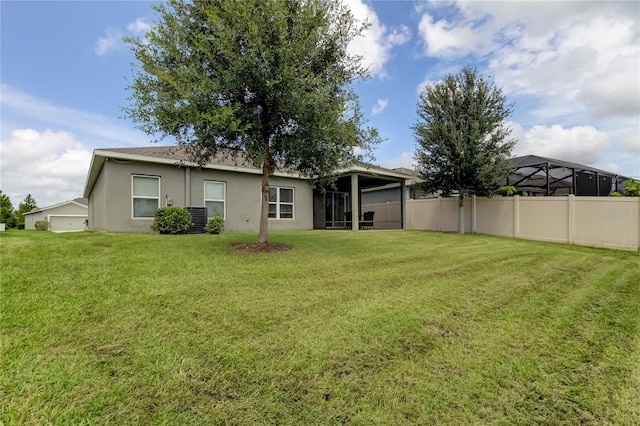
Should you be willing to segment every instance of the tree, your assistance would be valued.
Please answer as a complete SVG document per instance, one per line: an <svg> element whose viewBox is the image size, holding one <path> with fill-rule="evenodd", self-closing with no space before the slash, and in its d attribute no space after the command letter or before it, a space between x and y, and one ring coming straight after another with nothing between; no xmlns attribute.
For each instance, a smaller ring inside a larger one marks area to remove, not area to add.
<svg viewBox="0 0 640 426"><path fill-rule="evenodd" d="M624 183L624 195L630 197L640 197L640 180L631 179L627 179Z"/></svg>
<svg viewBox="0 0 640 426"><path fill-rule="evenodd" d="M24 214L38 208L37 204L35 200L30 193L28 194L23 201L19 204L18 209L16 213L16 220L18 225L23 224L25 222L24 218Z"/></svg>
<svg viewBox="0 0 640 426"><path fill-rule="evenodd" d="M368 152L380 139L375 129L365 128L361 110L351 83L367 76L358 58L347 53L347 44L364 29L338 0L213 0L188 3L180 0L171 0L166 4L154 6L160 21L141 39L128 39L141 66L130 85L132 105L124 110L141 129L159 140L172 135L190 154L193 160L202 166L217 153L241 153L251 164L262 170L262 198L259 243L267 243L268 234L269 180L276 167L297 171L320 181L328 179L333 170L359 158L355 152Z"/></svg>
<svg viewBox="0 0 640 426"><path fill-rule="evenodd" d="M512 105L506 105L506 99L494 84L478 74L476 70L468 66L458 75L449 75L439 82L426 87L420 94L417 109L418 120L412 128L418 145L416 152L417 170L424 181L423 186L426 191L448 194L457 189L459 201L458 233L464 233L464 196L467 191L473 190L480 194L489 194L498 188L500 182L508 173L508 162L514 142L507 139L511 131L505 124L505 119L512 113Z"/></svg>
<svg viewBox="0 0 640 426"><path fill-rule="evenodd" d="M0 223L5 223L8 228L16 227L16 221L14 209L11 201L8 195L4 194L0 189Z"/></svg>

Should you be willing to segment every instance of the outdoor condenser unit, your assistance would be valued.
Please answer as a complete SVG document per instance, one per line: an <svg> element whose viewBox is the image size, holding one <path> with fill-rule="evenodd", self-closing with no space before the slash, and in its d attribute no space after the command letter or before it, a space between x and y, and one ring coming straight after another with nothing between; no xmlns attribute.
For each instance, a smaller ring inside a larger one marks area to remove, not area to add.
<svg viewBox="0 0 640 426"><path fill-rule="evenodd" d="M188 232L190 234L196 234L205 233L204 228L206 224L207 220L207 207L185 207L186 210L191 214L193 225Z"/></svg>

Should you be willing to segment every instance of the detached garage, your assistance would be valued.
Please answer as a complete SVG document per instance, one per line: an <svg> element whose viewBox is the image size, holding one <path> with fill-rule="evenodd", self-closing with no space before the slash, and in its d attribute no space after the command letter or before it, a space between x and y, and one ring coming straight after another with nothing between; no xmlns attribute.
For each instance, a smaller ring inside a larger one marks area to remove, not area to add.
<svg viewBox="0 0 640 426"><path fill-rule="evenodd" d="M60 232L83 231L87 229L86 222L88 218L88 203L86 198L79 198L77 199L34 210L25 214L25 229L35 230L35 223L38 221L49 221L49 230L56 232Z"/></svg>

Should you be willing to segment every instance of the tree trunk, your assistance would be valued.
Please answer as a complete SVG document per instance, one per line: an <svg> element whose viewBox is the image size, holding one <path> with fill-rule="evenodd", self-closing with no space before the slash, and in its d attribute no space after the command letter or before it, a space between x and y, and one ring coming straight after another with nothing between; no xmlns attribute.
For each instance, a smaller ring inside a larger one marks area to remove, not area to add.
<svg viewBox="0 0 640 426"><path fill-rule="evenodd" d="M263 164L262 183L261 187L262 197L261 206L260 223L258 243L265 244L268 242L268 224L269 202L269 194L270 188L269 184L270 172L270 165L269 158L266 158Z"/></svg>
<svg viewBox="0 0 640 426"><path fill-rule="evenodd" d="M458 233L460 234L464 234L464 189L459 189L459 202L458 223Z"/></svg>

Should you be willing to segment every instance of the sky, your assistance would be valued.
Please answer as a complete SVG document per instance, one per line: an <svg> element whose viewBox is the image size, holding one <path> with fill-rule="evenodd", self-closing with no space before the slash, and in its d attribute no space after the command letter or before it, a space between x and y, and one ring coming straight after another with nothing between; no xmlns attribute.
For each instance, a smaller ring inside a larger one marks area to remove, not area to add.
<svg viewBox="0 0 640 426"><path fill-rule="evenodd" d="M640 178L640 1L539 2L379 1L347 0L356 19L369 21L369 29L349 46L351 52L361 55L371 77L355 86L369 125L378 129L384 141L374 152L376 164L390 168L413 167L416 144L411 126L415 125L418 96L422 89L470 65L500 88L514 109L508 123L517 142L512 155L539 155L588 165L630 177ZM0 1L0 189L8 195L16 208L29 192L41 208L82 196L93 149L149 146L152 140L125 117L122 108L130 105L128 87L136 60L121 38L129 36L140 37L158 20L148 1Z"/></svg>

